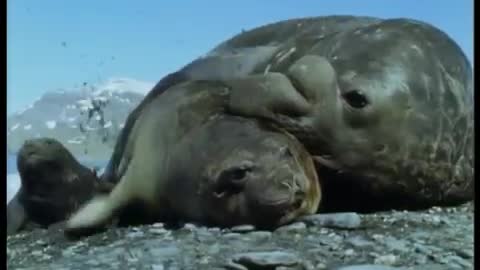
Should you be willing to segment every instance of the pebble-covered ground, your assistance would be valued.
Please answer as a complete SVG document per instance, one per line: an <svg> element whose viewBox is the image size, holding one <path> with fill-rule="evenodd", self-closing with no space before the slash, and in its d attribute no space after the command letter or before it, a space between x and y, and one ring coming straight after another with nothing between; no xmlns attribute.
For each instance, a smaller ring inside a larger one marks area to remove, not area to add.
<svg viewBox="0 0 480 270"><path fill-rule="evenodd" d="M434 208L418 212L394 211L365 215L350 213L318 215L306 217L300 221L280 228L274 231L259 231L249 225L239 226L227 230L185 224L182 228L173 230L167 229L161 223L145 226L112 229L80 240L67 240L60 229L38 230L7 237L7 269L151 269L156 270L169 269L325 269L359 270L404 269L473 269L473 237L474 211L473 202L454 208Z"/></svg>

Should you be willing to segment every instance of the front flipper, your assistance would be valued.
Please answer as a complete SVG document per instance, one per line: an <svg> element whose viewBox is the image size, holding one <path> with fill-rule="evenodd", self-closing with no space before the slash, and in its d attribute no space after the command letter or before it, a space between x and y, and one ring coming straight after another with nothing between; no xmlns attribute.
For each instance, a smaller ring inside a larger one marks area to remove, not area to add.
<svg viewBox="0 0 480 270"><path fill-rule="evenodd" d="M99 192L97 195L78 209L65 223L65 234L70 237L76 237L93 234L97 231L101 231L114 221L116 214L129 204L135 196L135 183L135 182L124 178L132 177L131 170L127 170L126 175L114 186L112 191L107 194Z"/></svg>
<svg viewBox="0 0 480 270"><path fill-rule="evenodd" d="M16 233L22 229L28 222L28 218L25 209L19 200L20 193L22 192L20 189L7 205L7 235L11 235Z"/></svg>
<svg viewBox="0 0 480 270"><path fill-rule="evenodd" d="M260 74L245 76L241 78L229 80L225 82L230 88L230 97L228 107L232 113L244 116L262 117L269 119L275 119L275 115L280 114L292 117L297 117L305 115L310 112L311 106L302 94L296 90L289 79L284 75L280 73L268 73L264 74Z"/></svg>

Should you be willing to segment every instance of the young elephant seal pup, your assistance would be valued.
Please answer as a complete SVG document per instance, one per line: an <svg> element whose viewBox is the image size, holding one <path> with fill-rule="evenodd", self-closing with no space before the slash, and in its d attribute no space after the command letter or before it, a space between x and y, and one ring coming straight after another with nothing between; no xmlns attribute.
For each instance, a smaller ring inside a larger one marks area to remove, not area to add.
<svg viewBox="0 0 480 270"><path fill-rule="evenodd" d="M39 138L25 141L17 156L17 165L21 180L21 186L18 192L7 205L7 234L12 234L29 227L45 227L65 220L80 205L90 199L95 192L107 192L112 187L105 183L99 182L95 172L80 164L66 148L57 140L50 138Z"/></svg>
<svg viewBox="0 0 480 270"><path fill-rule="evenodd" d="M278 129L264 125L255 120L225 115L223 111L226 89L222 83L193 81L177 85L175 91L170 91L150 103L142 112L129 137L118 173L120 180L109 196L97 196L73 215L66 225L66 233L76 234L104 227L124 209L135 203L140 204L147 220L151 222L172 219L221 226L252 224L259 227L274 227L288 222L300 215L315 213L320 201L320 188L312 159L299 142L292 136Z"/></svg>

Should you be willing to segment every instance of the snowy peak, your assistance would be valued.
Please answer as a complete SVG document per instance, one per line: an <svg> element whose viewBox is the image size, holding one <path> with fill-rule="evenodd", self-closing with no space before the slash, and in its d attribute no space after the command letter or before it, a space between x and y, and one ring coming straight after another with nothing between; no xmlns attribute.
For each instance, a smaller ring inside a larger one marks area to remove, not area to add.
<svg viewBox="0 0 480 270"><path fill-rule="evenodd" d="M141 81L129 78L111 78L104 82L97 85L96 88L97 89L94 93L94 95L98 95L104 92L115 93L124 93L126 92L137 93L145 95L152 89L154 85L153 83Z"/></svg>
<svg viewBox="0 0 480 270"><path fill-rule="evenodd" d="M57 90L47 92L24 110L19 111L7 118L7 146L15 152L26 139L38 137L53 137L58 139L75 154L87 154L82 152L99 152L93 155L107 156L119 131L123 128L125 119L133 108L141 101L155 84L127 78L113 78L94 85L83 84L81 88L76 88L68 90ZM85 148L91 148L86 151Z"/></svg>

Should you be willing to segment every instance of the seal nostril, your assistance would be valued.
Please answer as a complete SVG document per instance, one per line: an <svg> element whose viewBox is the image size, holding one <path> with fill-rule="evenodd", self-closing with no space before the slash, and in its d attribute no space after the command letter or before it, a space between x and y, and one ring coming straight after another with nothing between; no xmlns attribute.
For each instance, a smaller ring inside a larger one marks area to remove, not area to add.
<svg viewBox="0 0 480 270"><path fill-rule="evenodd" d="M219 197L224 197L225 195L229 195L239 193L242 191L248 179L247 175L251 170L250 168L236 167L223 171L218 178L214 192L215 196Z"/></svg>
<svg viewBox="0 0 480 270"><path fill-rule="evenodd" d="M304 198L305 200L306 194L305 192L301 190L297 190L295 193L295 199L302 200L303 202Z"/></svg>

